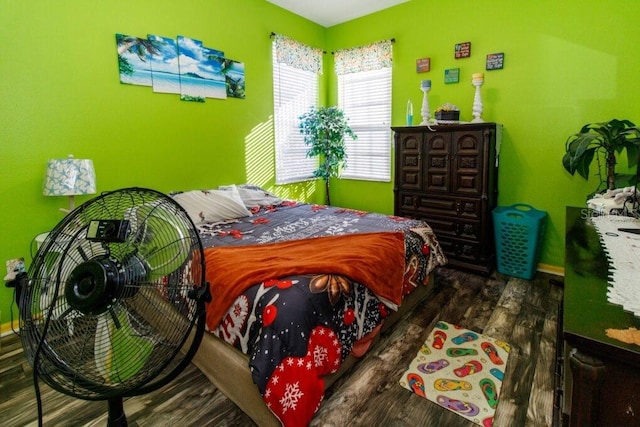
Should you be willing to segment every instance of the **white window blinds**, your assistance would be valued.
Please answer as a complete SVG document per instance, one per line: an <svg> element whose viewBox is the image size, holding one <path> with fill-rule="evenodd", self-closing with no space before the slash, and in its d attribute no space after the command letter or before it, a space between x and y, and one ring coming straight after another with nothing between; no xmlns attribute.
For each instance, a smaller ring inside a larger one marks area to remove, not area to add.
<svg viewBox="0 0 640 427"><path fill-rule="evenodd" d="M348 137L346 145L347 166L342 173L342 178L347 178L390 182L391 169L391 84L392 80L391 55L392 42L388 40L361 47L343 50L335 52L335 70L338 75L338 104L348 118L350 127L359 138L354 141Z"/></svg>
<svg viewBox="0 0 640 427"><path fill-rule="evenodd" d="M273 70L274 108L274 121L276 169L276 184L282 184L300 181L313 178L313 172L317 165L317 158L308 158L306 154L308 149L298 128L299 117L307 111L312 105L317 106L318 100L318 81L322 63L322 51L305 45L281 35L275 35L272 45Z"/></svg>

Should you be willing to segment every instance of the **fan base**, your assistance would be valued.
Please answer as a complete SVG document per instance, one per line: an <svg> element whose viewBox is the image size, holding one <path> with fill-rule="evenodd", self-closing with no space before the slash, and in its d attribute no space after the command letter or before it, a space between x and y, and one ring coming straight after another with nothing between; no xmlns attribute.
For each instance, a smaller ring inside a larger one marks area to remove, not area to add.
<svg viewBox="0 0 640 427"><path fill-rule="evenodd" d="M124 412L123 401L122 396L117 398L112 398L108 400L108 427L127 427L128 423Z"/></svg>

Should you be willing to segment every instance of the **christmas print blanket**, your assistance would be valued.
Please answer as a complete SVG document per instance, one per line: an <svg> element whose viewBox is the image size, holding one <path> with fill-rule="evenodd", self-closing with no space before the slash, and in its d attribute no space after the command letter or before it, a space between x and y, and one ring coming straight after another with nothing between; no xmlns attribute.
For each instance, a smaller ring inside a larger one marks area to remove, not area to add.
<svg viewBox="0 0 640 427"><path fill-rule="evenodd" d="M431 229L424 222L379 214L291 202L254 211L254 215L230 223L201 227L200 232L205 248L207 277L213 298L207 309L207 329L247 354L253 378L269 408L285 426L308 425L324 396L324 376L336 371L358 341L377 330L381 322L402 302L402 298L418 286L426 285L431 270L447 261Z"/></svg>

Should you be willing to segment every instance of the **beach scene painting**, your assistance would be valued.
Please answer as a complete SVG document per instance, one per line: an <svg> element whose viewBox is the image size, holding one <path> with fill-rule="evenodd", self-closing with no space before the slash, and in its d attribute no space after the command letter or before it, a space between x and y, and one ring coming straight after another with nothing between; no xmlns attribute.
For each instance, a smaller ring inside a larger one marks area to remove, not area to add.
<svg viewBox="0 0 640 427"><path fill-rule="evenodd" d="M149 51L153 49L151 42L147 39L117 33L116 37L120 82L124 84L147 86L152 86L152 80L149 59Z"/></svg>
<svg viewBox="0 0 640 427"><path fill-rule="evenodd" d="M227 96L245 99L245 67L243 62L227 59L225 62L224 72L226 84L226 92Z"/></svg>
<svg viewBox="0 0 640 427"><path fill-rule="evenodd" d="M148 39L153 43L156 48L150 56L150 61L152 76L152 87L154 92L161 93L180 94L180 84L177 43L176 45L176 39L149 34Z"/></svg>
<svg viewBox="0 0 640 427"><path fill-rule="evenodd" d="M179 35L176 39L150 34L145 39L121 34L116 34L120 72L120 82L128 84L151 86L154 92L161 93L179 94L182 101L205 102L206 98L224 99L228 97L245 98L245 80L244 63L224 58L224 52L204 46L202 41Z"/></svg>
<svg viewBox="0 0 640 427"><path fill-rule="evenodd" d="M226 82L224 71L225 63L224 53L218 50L204 47L202 49L202 58L200 64L200 68L202 75L205 80L204 95L208 98L227 99Z"/></svg>
<svg viewBox="0 0 640 427"><path fill-rule="evenodd" d="M178 48L180 73L181 99L189 101L204 102L207 97L212 98L226 98L225 81L219 65L219 58L224 58L223 52L204 47L201 41L182 36L178 36Z"/></svg>
<svg viewBox="0 0 640 427"><path fill-rule="evenodd" d="M206 97L202 95L203 89L202 80L197 71L200 60L202 48L202 42L197 40L182 36L178 36L177 40L180 75L180 94L181 100L199 102L204 102Z"/></svg>

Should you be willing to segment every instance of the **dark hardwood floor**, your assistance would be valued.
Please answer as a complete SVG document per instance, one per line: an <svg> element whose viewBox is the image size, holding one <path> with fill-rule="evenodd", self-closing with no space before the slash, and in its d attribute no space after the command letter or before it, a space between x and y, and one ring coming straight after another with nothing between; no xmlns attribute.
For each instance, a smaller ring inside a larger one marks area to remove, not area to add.
<svg viewBox="0 0 640 427"><path fill-rule="evenodd" d="M494 426L551 426L554 422L555 359L556 355L558 322L563 292L557 278L539 273L535 280L527 281L494 273L487 278L446 268L440 268L437 274L438 289L434 295L407 315L381 339L353 369L330 388L320 409L312 422L312 426L451 426L470 427L474 424L402 388L398 380L437 321L442 320L507 341L512 347ZM174 381L155 392L126 399L124 405L130 426L253 426L253 422L213 386L192 364ZM0 339L0 426L37 426L37 408L31 370L24 356L19 338L13 334ZM66 396L41 383L44 426L103 426L107 424L107 406L105 402L85 401Z"/></svg>

